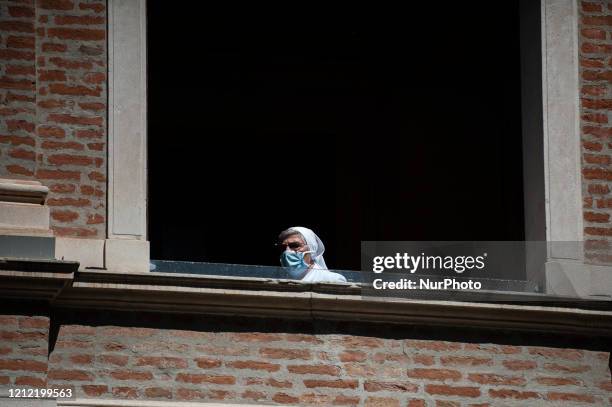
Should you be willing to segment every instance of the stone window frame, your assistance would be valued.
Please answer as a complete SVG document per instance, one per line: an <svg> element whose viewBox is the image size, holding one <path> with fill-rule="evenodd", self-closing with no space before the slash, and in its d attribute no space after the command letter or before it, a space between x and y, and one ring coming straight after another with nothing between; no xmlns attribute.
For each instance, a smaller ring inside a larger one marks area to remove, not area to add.
<svg viewBox="0 0 612 407"><path fill-rule="evenodd" d="M108 0L109 76L109 114L108 234L104 249L105 268L123 271L147 271L149 263L149 243L147 239L147 167L146 148L147 144L146 99L146 0ZM543 137L541 149L535 156L536 165L525 167L526 184L534 175L544 186L536 186L537 197L526 196L525 204L527 236L554 242L583 242L583 224L579 93L578 24L579 16L577 0L541 0L542 107ZM570 251L551 248L540 257L545 261L544 269L526 277L546 284L548 293L590 295L601 283L601 278L605 278L604 287L612 287L611 277L590 278L594 276L612 276L609 271L603 272L584 266L582 249ZM529 233L530 224L532 219L539 219L536 233Z"/></svg>

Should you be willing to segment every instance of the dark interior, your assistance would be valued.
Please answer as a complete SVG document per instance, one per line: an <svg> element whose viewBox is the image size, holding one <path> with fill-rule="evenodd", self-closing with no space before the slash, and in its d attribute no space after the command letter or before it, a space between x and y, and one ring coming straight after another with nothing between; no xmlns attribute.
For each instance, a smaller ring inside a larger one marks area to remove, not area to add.
<svg viewBox="0 0 612 407"><path fill-rule="evenodd" d="M190 2L188 7L169 7L167 1L148 1L149 237L153 259L278 265L278 253L273 246L280 231L292 225L312 227L326 244L326 261L331 268L359 269L361 240L524 240L521 117L521 83L520 14L518 2L419 2L395 10L371 3L365 8L301 10L302 5L280 10L251 10L221 9L206 2Z"/></svg>

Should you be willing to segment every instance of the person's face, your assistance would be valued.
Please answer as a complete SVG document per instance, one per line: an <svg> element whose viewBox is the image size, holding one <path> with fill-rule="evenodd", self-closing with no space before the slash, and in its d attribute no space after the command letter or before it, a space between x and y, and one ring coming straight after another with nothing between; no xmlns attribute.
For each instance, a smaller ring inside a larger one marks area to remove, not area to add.
<svg viewBox="0 0 612 407"><path fill-rule="evenodd" d="M305 252L309 250L305 242L301 236L297 234L293 235L289 235L282 243L286 250L290 250L298 252ZM304 254L304 259L307 264L311 264L312 262L311 253Z"/></svg>

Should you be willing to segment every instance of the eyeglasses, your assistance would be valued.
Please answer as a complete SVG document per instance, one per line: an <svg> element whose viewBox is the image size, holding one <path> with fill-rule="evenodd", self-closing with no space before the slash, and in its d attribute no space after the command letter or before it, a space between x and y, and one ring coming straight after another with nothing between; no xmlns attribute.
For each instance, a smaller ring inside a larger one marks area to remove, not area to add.
<svg viewBox="0 0 612 407"><path fill-rule="evenodd" d="M287 244L281 243L276 243L275 246L280 250L284 251L288 248L295 251L296 250L304 246L305 245L299 242L291 242Z"/></svg>

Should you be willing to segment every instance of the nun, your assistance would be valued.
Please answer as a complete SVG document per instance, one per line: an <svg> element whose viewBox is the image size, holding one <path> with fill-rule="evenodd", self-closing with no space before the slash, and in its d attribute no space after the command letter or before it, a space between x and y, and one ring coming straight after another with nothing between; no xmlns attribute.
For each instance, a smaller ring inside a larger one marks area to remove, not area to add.
<svg viewBox="0 0 612 407"><path fill-rule="evenodd" d="M279 235L278 244L282 250L280 258L281 265L286 268L291 278L310 283L328 282L335 283L344 283L348 280L340 274L329 271L325 262L323 255L325 248L323 243L317 235L309 228L296 226L285 230Z"/></svg>

